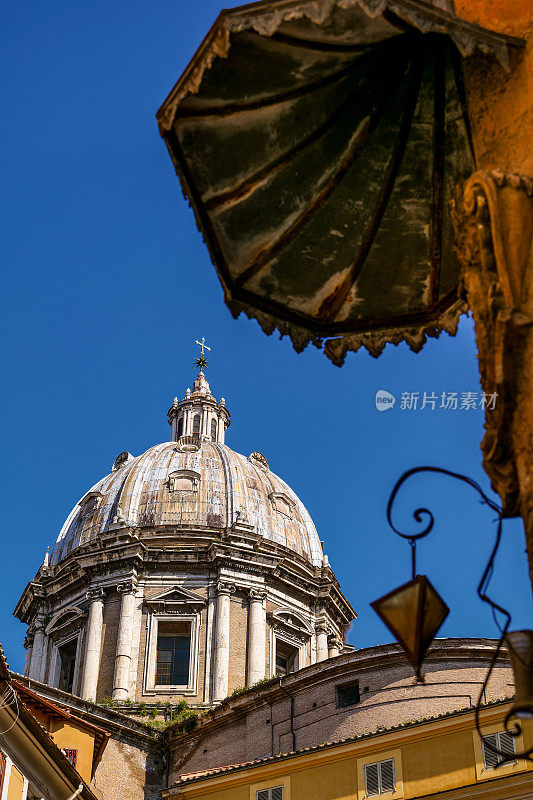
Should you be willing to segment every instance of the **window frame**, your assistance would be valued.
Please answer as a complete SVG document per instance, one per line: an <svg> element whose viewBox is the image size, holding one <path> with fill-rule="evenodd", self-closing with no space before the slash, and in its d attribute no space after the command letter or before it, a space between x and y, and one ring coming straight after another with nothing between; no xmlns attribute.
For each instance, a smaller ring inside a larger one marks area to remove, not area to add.
<svg viewBox="0 0 533 800"><path fill-rule="evenodd" d="M479 781L496 779L511 773L525 771L526 765L518 759L507 762L497 767L486 767L484 757L483 746L482 741L477 731L474 729L472 733L476 766L476 779ZM504 732L503 721L491 724L482 724L480 730L483 737L496 733ZM523 752L525 748L523 740L523 733L515 738L515 752Z"/></svg>
<svg viewBox="0 0 533 800"><path fill-rule="evenodd" d="M510 740L513 744L514 754L516 756L516 740L505 729L491 734L485 734L482 739L481 743L484 767L485 770L499 768L502 762L498 762L494 767L487 763L487 756L498 759L501 757L489 748L486 749L484 741L490 737L496 737L496 742L495 746L497 750L502 750L500 742L500 737L504 735L509 736ZM514 764L517 760L516 758L512 761L504 762Z"/></svg>
<svg viewBox="0 0 533 800"><path fill-rule="evenodd" d="M365 774L365 767L374 764L392 760L393 762L395 787L393 791L370 796L370 798L394 798L394 800L404 797L403 769L402 767L401 748L385 751L378 751L361 758L357 758L357 796L358 800L367 800Z"/></svg>
<svg viewBox="0 0 533 800"><path fill-rule="evenodd" d="M285 795L283 783L276 786L271 786L267 788L259 789L256 792L256 800L274 800L273 796L272 794L274 790L281 789L281 798L278 800L285 800ZM266 796L260 797L260 795L264 795L265 791L267 793Z"/></svg>
<svg viewBox="0 0 533 800"><path fill-rule="evenodd" d="M200 473L193 470L183 469L178 469L168 474L168 490L170 494L189 497L195 497L199 490L199 485L201 477ZM191 481L191 485L190 488L179 488L176 486L176 482L181 479L187 479Z"/></svg>
<svg viewBox="0 0 533 800"><path fill-rule="evenodd" d="M294 672L306 666L305 653L306 642L295 641L291 636L285 636L282 632L277 629L271 628L271 635L270 660L270 677L276 677L277 642L279 641L288 646L296 649L297 666ZM294 674L291 672L288 674Z"/></svg>
<svg viewBox="0 0 533 800"><path fill-rule="evenodd" d="M365 780L365 797L377 797L389 794L394 794L396 790L396 782L395 777L396 773L395 764L393 757L372 762L364 765L363 771ZM384 792L382 789L382 764L392 764L392 768L393 788ZM378 791L372 794L368 794L367 787L367 770L373 766L377 767L378 787Z"/></svg>
<svg viewBox="0 0 533 800"><path fill-rule="evenodd" d="M60 649L76 640L76 655L74 661L74 668L72 689L71 694L76 695L80 687L82 654L83 646L81 629L73 633L72 631L62 636L54 638L52 642L52 648L50 661L52 673L48 680L50 681L52 686L59 689L59 684L61 672L61 656Z"/></svg>
<svg viewBox="0 0 533 800"><path fill-rule="evenodd" d="M361 701L361 693L360 684L358 679L340 684L335 685L335 699L336 709L341 710L351 708L355 706L360 705ZM357 700L353 703L347 703L341 704L339 698L339 692L344 689L348 689L356 686L357 690Z"/></svg>
<svg viewBox="0 0 533 800"><path fill-rule="evenodd" d="M198 657L201 622L201 612L191 614L178 612L172 613L160 613L156 611L149 611L147 621L147 640L145 656L145 665L143 683L143 695L158 694L165 694L194 695L198 694ZM190 623L190 643L189 676L187 685L159 684L155 683L157 657L157 646L159 623Z"/></svg>
<svg viewBox="0 0 533 800"><path fill-rule="evenodd" d="M268 780L264 780L260 782L252 783L249 787L249 800L257 800L258 792L275 788L282 787L283 791L283 800L291 800L291 779L289 775L285 776L279 776L273 777Z"/></svg>

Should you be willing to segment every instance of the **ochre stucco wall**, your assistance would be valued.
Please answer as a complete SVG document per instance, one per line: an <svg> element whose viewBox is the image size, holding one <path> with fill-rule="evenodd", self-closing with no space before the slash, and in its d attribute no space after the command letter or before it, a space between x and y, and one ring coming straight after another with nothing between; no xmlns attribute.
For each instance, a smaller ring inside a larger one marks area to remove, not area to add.
<svg viewBox="0 0 533 800"><path fill-rule="evenodd" d="M13 765L11 769L7 794L7 800L21 800L22 797L24 781L21 772Z"/></svg>
<svg viewBox="0 0 533 800"><path fill-rule="evenodd" d="M527 39L525 51L514 54L511 59L510 72L506 72L494 59L477 55L465 61L465 79L472 130L478 168L516 172L528 176L533 176L533 16L533 3L529 0L455 0L455 11L459 17L498 32Z"/></svg>
<svg viewBox="0 0 533 800"><path fill-rule="evenodd" d="M94 746L94 734L90 734L71 725L62 723L56 723L51 726L50 733L55 743L61 749L67 748L77 750L77 757L76 768L83 779L90 784Z"/></svg>

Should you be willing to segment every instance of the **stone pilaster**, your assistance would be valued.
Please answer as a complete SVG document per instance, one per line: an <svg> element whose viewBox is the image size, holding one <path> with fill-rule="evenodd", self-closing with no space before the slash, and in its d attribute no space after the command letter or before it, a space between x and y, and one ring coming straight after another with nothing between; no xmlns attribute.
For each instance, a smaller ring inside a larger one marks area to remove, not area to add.
<svg viewBox="0 0 533 800"><path fill-rule="evenodd" d="M29 677L40 682L44 681L46 664L46 652L47 638L45 632L44 616L40 614L35 621L34 630L33 646L30 666L29 671Z"/></svg>
<svg viewBox="0 0 533 800"><path fill-rule="evenodd" d="M247 685L250 686L265 678L265 671L266 655L265 651L266 631L266 591L259 589L250 589L249 594L248 635L247 668Z"/></svg>
<svg viewBox="0 0 533 800"><path fill-rule="evenodd" d="M235 585L219 580L217 587L214 666L213 693L215 702L225 698L228 693L229 665L230 630L230 596L235 590Z"/></svg>
<svg viewBox="0 0 533 800"><path fill-rule="evenodd" d="M129 695L130 673L133 643L132 639L134 620L136 584L134 581L128 581L118 585L117 589L122 596L119 626L118 632L113 687L113 699L120 700L127 699Z"/></svg>
<svg viewBox="0 0 533 800"><path fill-rule="evenodd" d="M25 638L24 645L26 652L24 668L23 672L24 676L29 676L31 664L33 648L33 635L28 632Z"/></svg>
<svg viewBox="0 0 533 800"><path fill-rule="evenodd" d="M82 699L95 701L99 672L103 625L104 597L104 589L91 589L85 594L90 603L87 627L85 658L81 695Z"/></svg>

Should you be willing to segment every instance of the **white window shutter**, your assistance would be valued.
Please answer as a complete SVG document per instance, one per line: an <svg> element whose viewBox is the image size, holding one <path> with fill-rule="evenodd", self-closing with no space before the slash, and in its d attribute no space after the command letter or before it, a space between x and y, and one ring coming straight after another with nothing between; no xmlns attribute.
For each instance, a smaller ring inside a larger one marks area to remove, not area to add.
<svg viewBox="0 0 533 800"><path fill-rule="evenodd" d="M394 761L391 759L379 763L380 769L380 776L381 780L380 793L383 794L389 792L393 792L395 788Z"/></svg>
<svg viewBox="0 0 533 800"><path fill-rule="evenodd" d="M377 764L372 764L366 765L364 769L365 783L365 791L366 797L374 796L379 794L379 765Z"/></svg>

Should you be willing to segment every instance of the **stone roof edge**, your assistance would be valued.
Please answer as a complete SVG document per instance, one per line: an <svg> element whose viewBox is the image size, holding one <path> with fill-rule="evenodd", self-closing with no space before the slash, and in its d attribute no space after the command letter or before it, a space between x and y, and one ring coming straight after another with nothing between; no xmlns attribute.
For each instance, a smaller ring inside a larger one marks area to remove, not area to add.
<svg viewBox="0 0 533 800"><path fill-rule="evenodd" d="M397 643L389 643L359 649L303 668L281 679L282 686L297 693L312 682L319 683L335 678L338 673L344 674L347 665L360 663L361 668L375 667L386 658L390 666L390 661L407 663L402 650ZM201 715L196 729L190 733L176 733L170 728L165 734L173 739L190 738L196 735L204 735L207 727L215 727L227 724L227 716L243 716L252 706L269 702L276 696L283 697L285 692L280 687L280 678L273 677L269 680L226 698L219 705ZM443 660L443 656L454 657L459 660L484 656L486 661L496 647L497 640L484 638L448 638L435 640L427 654L425 664ZM508 661L507 651L503 648L497 661Z"/></svg>
<svg viewBox="0 0 533 800"><path fill-rule="evenodd" d="M307 754L334 748L379 736L386 735L407 729L414 728L430 723L443 721L452 718L474 713L475 708L469 707L468 708L452 710L443 714L421 718L417 720L405 722L388 728L382 728L366 733L331 741L290 752L273 755L235 765L224 766L183 776L171 786L167 787L167 791L180 786L202 781L223 774L229 774L253 768L269 762L273 763L298 757ZM488 710L507 705L513 700L509 697L482 704L481 711Z"/></svg>
<svg viewBox="0 0 533 800"><path fill-rule="evenodd" d="M91 701L84 700L76 696L13 672L9 673L13 679L37 694L52 701L58 705L71 709L80 717L106 731L114 731L142 742L143 746L149 748L157 748L163 740L162 732L153 729L115 710L109 709Z"/></svg>

